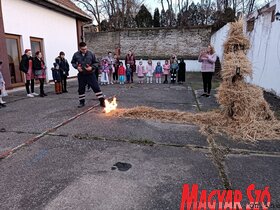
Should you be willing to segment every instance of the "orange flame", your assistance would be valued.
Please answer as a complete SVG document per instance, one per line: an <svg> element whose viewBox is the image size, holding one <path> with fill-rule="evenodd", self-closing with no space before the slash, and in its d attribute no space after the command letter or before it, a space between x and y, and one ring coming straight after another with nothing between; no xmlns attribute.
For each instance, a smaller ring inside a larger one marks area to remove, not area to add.
<svg viewBox="0 0 280 210"><path fill-rule="evenodd" d="M116 97L114 97L111 103L106 99L105 101L105 105L104 112L107 113L112 112L110 111L116 110L117 106Z"/></svg>

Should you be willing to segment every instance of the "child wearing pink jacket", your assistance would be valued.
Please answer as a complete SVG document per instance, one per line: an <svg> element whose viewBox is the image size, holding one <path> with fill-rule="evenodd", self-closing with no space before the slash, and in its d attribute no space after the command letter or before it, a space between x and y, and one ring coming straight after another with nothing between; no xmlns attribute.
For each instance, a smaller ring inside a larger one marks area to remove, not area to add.
<svg viewBox="0 0 280 210"><path fill-rule="evenodd" d="M142 59L139 61L139 65L137 67L136 72L139 80L140 81L138 82L143 84L144 83L145 71L145 67L144 67Z"/></svg>
<svg viewBox="0 0 280 210"><path fill-rule="evenodd" d="M152 63L152 60L150 59L149 58L148 63L146 66L146 71L145 71L146 73L147 83L152 83L153 79L154 67Z"/></svg>
<svg viewBox="0 0 280 210"><path fill-rule="evenodd" d="M165 77L165 79L163 83L166 84L168 83L168 76L170 71L170 67L169 60L165 60L165 64L163 66L163 71L164 69L163 73Z"/></svg>

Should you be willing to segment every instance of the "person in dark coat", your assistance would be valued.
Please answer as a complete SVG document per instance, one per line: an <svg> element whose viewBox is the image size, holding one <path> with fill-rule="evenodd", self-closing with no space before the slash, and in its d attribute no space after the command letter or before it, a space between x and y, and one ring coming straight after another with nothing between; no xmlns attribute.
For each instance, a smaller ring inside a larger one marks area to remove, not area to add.
<svg viewBox="0 0 280 210"><path fill-rule="evenodd" d="M31 97L38 96L38 94L34 92L34 78L33 66L32 61L33 63L32 53L30 49L26 49L25 52L24 56L23 54L20 63L20 69L23 73L24 72L26 80L25 87L26 87L27 97ZM30 90L30 85L31 87L31 93Z"/></svg>
<svg viewBox="0 0 280 210"><path fill-rule="evenodd" d="M36 56L33 61L33 69L35 77L35 78L39 80L40 84L40 97L44 97L48 95L44 93L44 84L46 77L46 67L43 58L42 53L39 51L37 51L35 55L37 55Z"/></svg>
<svg viewBox="0 0 280 210"><path fill-rule="evenodd" d="M60 73L61 75L62 91L63 93L67 93L68 92L67 89L67 78L69 75L69 68L70 70L68 62L65 58L65 54L64 52L60 52L58 57L55 60L56 62L59 66Z"/></svg>
<svg viewBox="0 0 280 210"><path fill-rule="evenodd" d="M85 93L86 85L88 85L92 88L100 102L100 106L105 107L105 100L102 92L100 89L96 76L94 72L98 69L98 66L97 61L95 56L92 52L87 49L87 46L85 42L81 42L79 45L80 50L73 55L71 63L74 68L78 70L78 76L79 90L78 88L79 96L79 100L80 104L79 104L78 108L85 106Z"/></svg>
<svg viewBox="0 0 280 210"><path fill-rule="evenodd" d="M185 82L185 78L186 66L186 62L185 64L184 59L180 59L178 74L178 83L181 84L184 82Z"/></svg>
<svg viewBox="0 0 280 210"><path fill-rule="evenodd" d="M129 64L132 71L131 72L131 81L133 84L133 72L137 71L136 70L136 60L135 55L131 52L133 51L129 50L128 53L125 58L125 64L127 69L127 65Z"/></svg>
<svg viewBox="0 0 280 210"><path fill-rule="evenodd" d="M117 54L114 54L114 60L113 64L114 68L113 79L114 83L117 83L118 81L118 72L119 64L120 62L118 57Z"/></svg>

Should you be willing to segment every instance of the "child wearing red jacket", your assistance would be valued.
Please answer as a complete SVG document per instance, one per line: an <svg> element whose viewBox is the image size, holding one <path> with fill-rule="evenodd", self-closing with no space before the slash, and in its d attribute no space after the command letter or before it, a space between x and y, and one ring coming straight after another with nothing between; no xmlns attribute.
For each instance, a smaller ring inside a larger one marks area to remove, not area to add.
<svg viewBox="0 0 280 210"><path fill-rule="evenodd" d="M126 70L124 66L123 67L123 62L120 62L119 69L118 70L119 76L119 80L120 84L124 84L125 80Z"/></svg>

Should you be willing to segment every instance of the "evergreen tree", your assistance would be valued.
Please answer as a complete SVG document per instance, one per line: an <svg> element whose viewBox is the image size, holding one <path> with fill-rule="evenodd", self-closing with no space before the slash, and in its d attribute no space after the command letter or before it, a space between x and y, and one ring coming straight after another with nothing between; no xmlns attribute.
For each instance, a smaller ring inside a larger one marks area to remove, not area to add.
<svg viewBox="0 0 280 210"><path fill-rule="evenodd" d="M188 21L188 25L191 26L198 25L198 11L197 7L194 3L193 1L192 3L189 7L189 12Z"/></svg>
<svg viewBox="0 0 280 210"><path fill-rule="evenodd" d="M213 16L213 20L215 21L213 27L213 31L217 31L229 22L234 22L236 18L234 10L231 8L227 8L223 11L219 11L215 12Z"/></svg>
<svg viewBox="0 0 280 210"><path fill-rule="evenodd" d="M108 31L109 29L109 25L107 20L102 20L100 26L100 30L103 31Z"/></svg>
<svg viewBox="0 0 280 210"><path fill-rule="evenodd" d="M173 8L169 8L166 12L167 24L167 26L173 26L173 27L177 25L175 12L174 12Z"/></svg>
<svg viewBox="0 0 280 210"><path fill-rule="evenodd" d="M159 10L157 7L154 12L154 17L153 24L154 22L154 27L160 27L160 15Z"/></svg>
<svg viewBox="0 0 280 210"><path fill-rule="evenodd" d="M151 14L148 10L144 4L143 4L140 9L138 13L135 18L137 25L138 28L143 28L152 27L153 25L153 19Z"/></svg>
<svg viewBox="0 0 280 210"><path fill-rule="evenodd" d="M160 26L162 27L166 27L167 25L167 19L165 10L163 10L161 11L160 20Z"/></svg>

